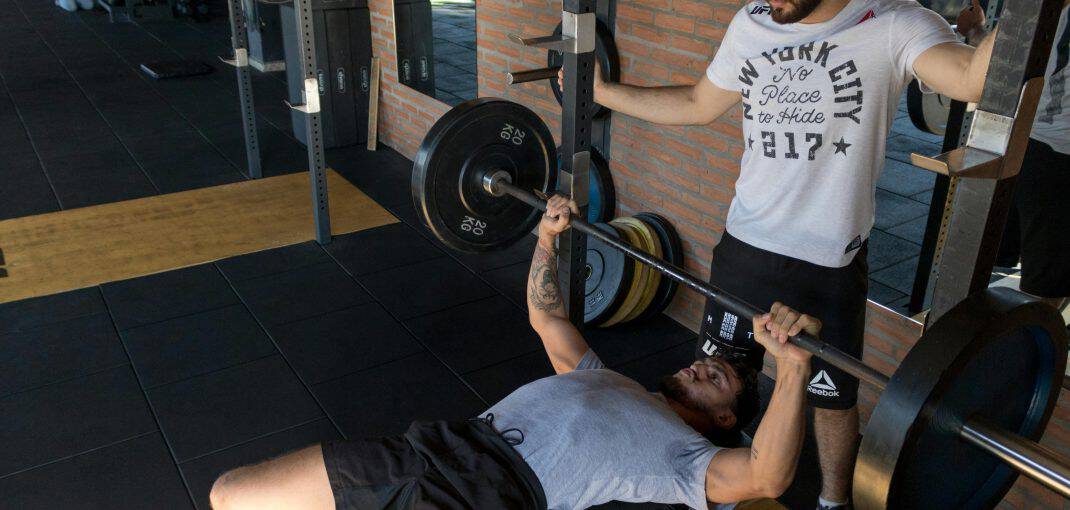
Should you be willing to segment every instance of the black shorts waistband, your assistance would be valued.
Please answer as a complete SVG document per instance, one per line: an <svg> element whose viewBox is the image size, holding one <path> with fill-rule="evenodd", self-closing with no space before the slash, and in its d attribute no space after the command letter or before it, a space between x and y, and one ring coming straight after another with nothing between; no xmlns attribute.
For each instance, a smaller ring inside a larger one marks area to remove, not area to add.
<svg viewBox="0 0 1070 510"><path fill-rule="evenodd" d="M463 422L414 422L403 437L447 479L461 490L466 486L478 491L486 488L476 486L498 477L503 482L492 487L503 500L522 502L523 508L546 510L547 506L544 491L537 477L523 458L491 424L481 418Z"/></svg>

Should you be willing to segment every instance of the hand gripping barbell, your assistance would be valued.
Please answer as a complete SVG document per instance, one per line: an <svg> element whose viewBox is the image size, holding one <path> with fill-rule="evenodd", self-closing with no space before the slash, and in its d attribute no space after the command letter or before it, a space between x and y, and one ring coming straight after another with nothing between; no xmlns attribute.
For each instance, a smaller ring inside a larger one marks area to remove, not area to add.
<svg viewBox="0 0 1070 510"><path fill-rule="evenodd" d="M854 503L859 508L990 508L999 502L1021 472L1070 498L1070 460L1038 443L1055 405L1066 363L1067 341L1065 328L1056 310L1012 289L990 289L967 298L928 329L890 378L865 363L805 333L789 340L856 378L883 390L862 438L854 476ZM445 114L429 131L416 157L412 177L412 193L417 210L437 238L454 249L473 252L507 248L534 229L547 203L529 189L545 196L555 191L557 166L554 141L542 120L528 108L505 100L485 98L462 103ZM683 269L618 240L581 219L572 218L572 228L591 236L708 297L738 316L749 317L764 311L695 277Z"/></svg>

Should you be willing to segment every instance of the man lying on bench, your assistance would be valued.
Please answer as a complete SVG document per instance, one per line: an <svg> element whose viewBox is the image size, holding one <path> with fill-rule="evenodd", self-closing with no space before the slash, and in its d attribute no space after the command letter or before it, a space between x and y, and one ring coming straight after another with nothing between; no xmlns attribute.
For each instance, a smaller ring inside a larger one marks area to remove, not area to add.
<svg viewBox="0 0 1070 510"><path fill-rule="evenodd" d="M476 418L463 422L415 422L404 435L373 439L325 442L262 463L229 471L217 480L210 495L214 509L463 509L580 509L610 501L680 503L704 510L709 502L729 504L743 500L780 495L792 481L804 434L804 389L808 379L810 354L786 341L801 330L817 336L821 322L776 303L768 314L753 317L755 338L776 359L777 379L772 399L749 448L721 448L707 439L744 427L758 410L757 372L743 363L715 356L701 359L663 379L660 392L651 393L631 379L606 368L565 314L556 274L556 237L567 228L576 205L555 195L542 220L528 281L528 305L531 324L540 336L557 375L537 380L521 387Z"/></svg>

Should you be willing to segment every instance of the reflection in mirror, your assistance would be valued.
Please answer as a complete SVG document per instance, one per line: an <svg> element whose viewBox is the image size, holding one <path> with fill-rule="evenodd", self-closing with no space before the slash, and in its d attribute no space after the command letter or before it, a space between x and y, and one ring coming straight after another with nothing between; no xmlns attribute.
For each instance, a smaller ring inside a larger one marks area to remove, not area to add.
<svg viewBox="0 0 1070 510"><path fill-rule="evenodd" d="M452 106L477 96L476 36L476 9L475 0L395 0L395 28L399 78L402 83Z"/></svg>

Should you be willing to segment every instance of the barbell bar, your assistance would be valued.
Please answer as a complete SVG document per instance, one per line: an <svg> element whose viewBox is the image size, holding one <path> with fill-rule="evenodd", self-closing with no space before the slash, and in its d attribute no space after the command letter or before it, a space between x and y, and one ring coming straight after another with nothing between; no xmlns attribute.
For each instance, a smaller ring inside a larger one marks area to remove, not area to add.
<svg viewBox="0 0 1070 510"><path fill-rule="evenodd" d="M862 381L883 390L865 431L855 469L855 501L857 508L926 507L926 502L909 501L911 495L941 502L942 507L986 508L997 504L1020 472L1070 498L1070 459L1037 444L1055 405L1066 364L1067 332L1056 310L1011 289L988 289L967 298L930 327L907 354L891 378L838 349L803 333L790 341ZM546 196L556 190L556 148L548 128L534 112L516 103L494 98L481 98L459 104L440 118L427 134L415 158L412 180L413 202L430 229L444 244L464 252L502 250L532 232L547 204L528 188ZM608 236L581 218L572 218L572 226L711 299L742 318L763 312L758 308L695 277L682 268ZM934 491L947 491L933 500Z"/></svg>
<svg viewBox="0 0 1070 510"><path fill-rule="evenodd" d="M607 235L581 218L571 218L571 227L589 236L594 237L643 263L693 289L716 302L737 316L747 318L766 312L732 295L726 293L690 274L686 270L647 253L620 240ZM855 377L881 389L886 386L888 379L885 375L838 349L803 332L791 338L792 342ZM493 170L486 173L482 179L484 192L496 197L508 195L540 211L546 211L546 201L541 199L534 194L514 186L508 172L503 170Z"/></svg>
<svg viewBox="0 0 1070 510"><path fill-rule="evenodd" d="M978 419L972 419L961 425L959 436L985 450L1065 497L1070 498L1070 460L1063 456L1028 439L1003 430ZM578 217L571 217L570 226L589 236L594 237L706 296L739 317L748 318L766 312L697 278L681 268L610 236ZM845 372L882 390L888 385L889 378L860 360L806 333L802 333L789 338L791 342ZM484 191L492 196L499 197L508 195L545 213L548 203L534 194L512 185L508 171L495 170L487 173L482 179Z"/></svg>

